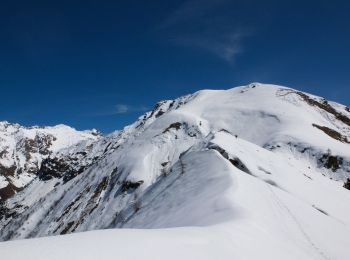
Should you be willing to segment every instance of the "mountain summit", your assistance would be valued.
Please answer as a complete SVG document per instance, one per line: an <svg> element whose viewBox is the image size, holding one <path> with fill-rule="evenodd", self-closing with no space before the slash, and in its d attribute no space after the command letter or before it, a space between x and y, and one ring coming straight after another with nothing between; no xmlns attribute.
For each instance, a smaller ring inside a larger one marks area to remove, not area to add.
<svg viewBox="0 0 350 260"><path fill-rule="evenodd" d="M0 221L0 240L8 240L38 237L109 228L178 228L174 230L164 230L163 236L178 232L188 239L192 236L197 242L199 226L206 244L211 234L218 242L210 249L221 259L254 259L258 257L264 259L347 259L349 255L350 211L350 108L307 93L280 86L253 83L247 86L238 87L227 90L204 90L176 99L159 102L152 111L146 113L130 126L103 137L93 132L79 132L67 127L24 129L20 126L7 123L0 123L1 139L0 170L0 186L4 191L10 184L14 192L1 192ZM161 237L152 232L155 242L161 244ZM114 231L121 235L127 231Z"/></svg>

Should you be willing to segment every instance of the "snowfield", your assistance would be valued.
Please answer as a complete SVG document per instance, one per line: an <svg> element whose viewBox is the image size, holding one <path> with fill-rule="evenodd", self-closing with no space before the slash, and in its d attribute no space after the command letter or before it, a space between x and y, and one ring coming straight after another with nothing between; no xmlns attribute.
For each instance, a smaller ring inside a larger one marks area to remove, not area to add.
<svg viewBox="0 0 350 260"><path fill-rule="evenodd" d="M0 255L7 259L35 259L264 259L329 259L348 260L350 253L350 190L346 189L350 171L350 110L345 106L285 87L255 83L247 86L224 90L206 90L171 101L163 101L133 124L111 135L77 143L52 155L38 177L22 190L4 202L0 208L0 241Z"/></svg>
<svg viewBox="0 0 350 260"><path fill-rule="evenodd" d="M205 260L216 259L229 260L235 255L234 248L231 248L230 243L224 231L210 230L198 228L179 228L175 229L153 230L124 229L114 230L93 231L69 235L9 242L4 242L0 244L0 252L2 257L9 260L22 259L34 260L39 259L62 260L62 259L71 260L83 259L88 260L104 259L109 260L150 259L159 260L167 259L171 260L186 259L201 259Z"/></svg>

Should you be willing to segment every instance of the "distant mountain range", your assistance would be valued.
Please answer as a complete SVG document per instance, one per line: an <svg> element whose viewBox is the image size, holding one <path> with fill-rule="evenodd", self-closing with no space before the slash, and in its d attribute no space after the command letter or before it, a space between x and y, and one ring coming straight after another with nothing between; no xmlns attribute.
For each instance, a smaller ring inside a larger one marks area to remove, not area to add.
<svg viewBox="0 0 350 260"><path fill-rule="evenodd" d="M218 259L269 259L348 259L350 252L350 108L307 93L285 87L256 83L246 86L223 90L204 90L173 100L162 101L133 124L104 137L95 130L82 132L63 125L52 127L37 127L27 128L6 122L0 122L0 241L47 236L110 228L175 228L189 230L186 237L190 239L193 227L201 227L206 240L211 234L223 243L213 245L212 250L218 253ZM157 235L156 243L161 243L162 237ZM165 231L164 235L171 234L177 231Z"/></svg>

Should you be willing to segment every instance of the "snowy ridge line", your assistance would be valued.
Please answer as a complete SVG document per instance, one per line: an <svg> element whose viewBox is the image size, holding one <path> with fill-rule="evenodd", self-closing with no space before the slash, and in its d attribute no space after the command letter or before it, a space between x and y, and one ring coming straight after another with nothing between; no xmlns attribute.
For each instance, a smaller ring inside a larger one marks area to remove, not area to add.
<svg viewBox="0 0 350 260"><path fill-rule="evenodd" d="M12 240L81 232L101 229L122 228L117 234L132 234L129 228L156 229L167 234L179 233L182 238L187 235L197 241L197 227L204 235L205 243L210 243L210 233L223 243L213 247L214 255L222 255L222 259L256 259L257 255L263 259L347 259L349 251L347 243L350 232L350 193L347 187L350 176L349 144L350 130L346 122L349 112L346 107L306 93L279 86L254 83L249 85L226 90L205 90L173 100L159 102L152 111L146 113L130 126L104 137L97 137L77 143L47 157L32 182L0 205L0 240ZM159 233L155 231L155 243L160 243ZM142 229L140 235L149 232ZM252 243L256 247L250 251ZM174 233L167 228L175 229Z"/></svg>

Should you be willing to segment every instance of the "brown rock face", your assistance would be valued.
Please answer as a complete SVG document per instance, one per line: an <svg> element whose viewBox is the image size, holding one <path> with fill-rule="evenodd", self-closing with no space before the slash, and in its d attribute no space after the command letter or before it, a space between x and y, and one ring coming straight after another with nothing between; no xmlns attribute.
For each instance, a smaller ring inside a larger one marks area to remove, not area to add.
<svg viewBox="0 0 350 260"><path fill-rule="evenodd" d="M11 183L10 183L4 188L0 189L0 195L1 199L0 200L4 200L4 201L11 197L19 191L22 189L18 188Z"/></svg>

